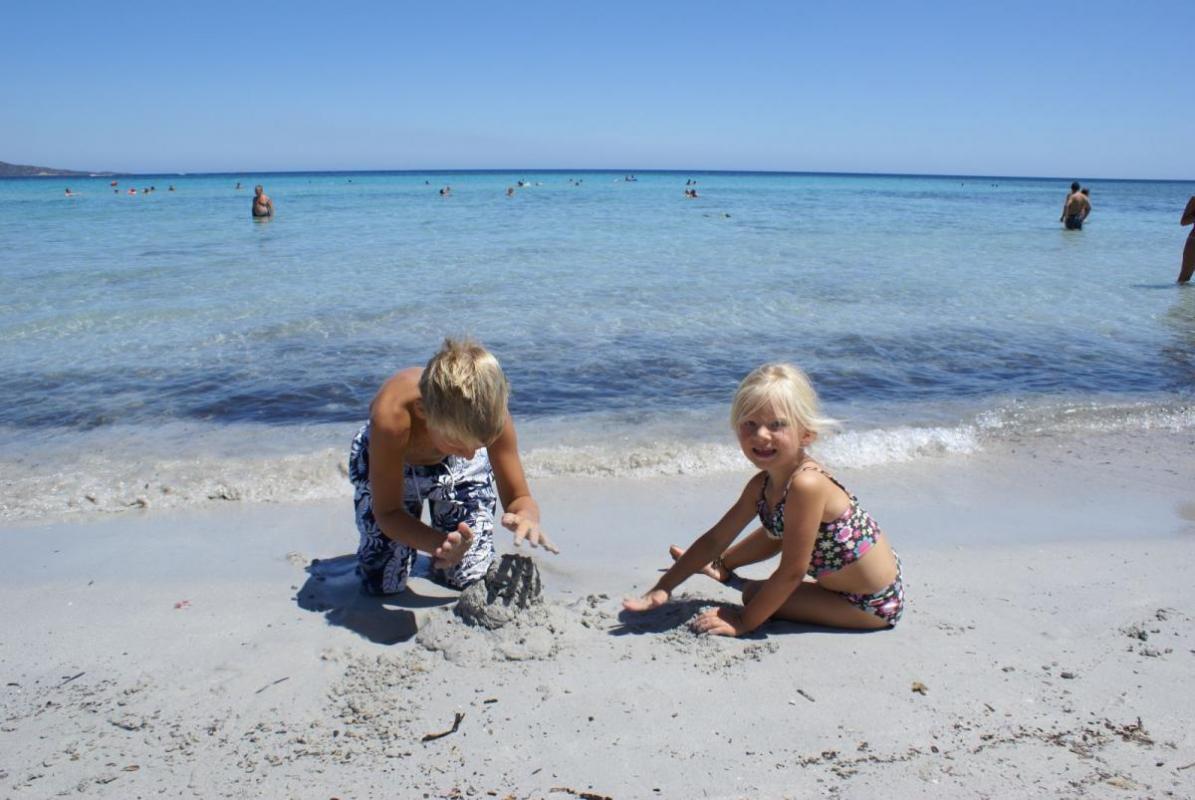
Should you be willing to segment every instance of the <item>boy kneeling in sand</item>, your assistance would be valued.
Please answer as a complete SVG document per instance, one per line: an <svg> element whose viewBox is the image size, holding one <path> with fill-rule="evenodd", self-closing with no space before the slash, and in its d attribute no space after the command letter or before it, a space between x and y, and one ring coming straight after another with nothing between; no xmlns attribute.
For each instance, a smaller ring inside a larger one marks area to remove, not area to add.
<svg viewBox="0 0 1195 800"><path fill-rule="evenodd" d="M432 555L435 578L458 590L484 577L495 556L492 534L498 496L504 508L502 524L514 533L516 546L525 540L556 554L557 550L540 529L538 505L530 494L518 453L515 428L507 408L509 385L497 359L477 342L448 340L424 368L414 367L399 371L384 383L370 405L370 419L352 441L348 474L355 487L356 520L360 536L357 570L366 593L377 595L403 592L418 550ZM420 521L424 499L430 502L431 526Z"/></svg>

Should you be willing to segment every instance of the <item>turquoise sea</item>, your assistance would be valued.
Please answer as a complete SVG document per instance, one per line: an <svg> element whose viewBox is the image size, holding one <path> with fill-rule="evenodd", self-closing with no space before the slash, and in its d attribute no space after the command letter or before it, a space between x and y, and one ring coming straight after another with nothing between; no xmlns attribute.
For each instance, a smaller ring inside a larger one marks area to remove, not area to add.
<svg viewBox="0 0 1195 800"><path fill-rule="evenodd" d="M618 173L539 172L163 175L109 178L0 180L0 517L29 518L74 511L203 503L212 498L280 500L344 494L343 453L378 384L397 368L423 363L447 334L473 334L499 355L513 384L513 408L531 474L646 475L745 468L724 419L738 379L765 360L792 360L807 369L845 432L823 444L826 460L853 467L972 452L1016 432L1195 428L1195 289L1174 286L1185 235L1177 220L1195 183L1090 180L1094 210L1083 232L1064 231L1057 221L1069 179L714 173ZM263 183L278 207L275 219L255 222L248 213L254 183ZM696 181L697 199L684 197L687 180Z"/></svg>

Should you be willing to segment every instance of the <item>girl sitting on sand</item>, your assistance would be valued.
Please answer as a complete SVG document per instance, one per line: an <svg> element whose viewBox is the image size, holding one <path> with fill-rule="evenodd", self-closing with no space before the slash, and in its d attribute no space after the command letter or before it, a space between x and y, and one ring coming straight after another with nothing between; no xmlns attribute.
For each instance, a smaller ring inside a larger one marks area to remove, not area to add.
<svg viewBox="0 0 1195 800"><path fill-rule="evenodd" d="M742 589L744 607L722 606L702 613L690 624L699 633L739 636L748 633L770 618L852 629L877 629L895 626L905 607L899 559L873 519L847 490L805 451L820 432L835 422L820 415L816 394L804 373L789 364L767 364L753 371L740 385L731 408L731 422L744 455L761 471L749 480L740 497L720 521L684 551L674 545L670 551L676 562L643 597L623 600L624 609L637 613L666 604L677 585L699 570L718 581ZM767 559L778 553L781 561L765 581L741 580L733 569ZM739 544L729 547L738 535L757 515L762 525Z"/></svg>

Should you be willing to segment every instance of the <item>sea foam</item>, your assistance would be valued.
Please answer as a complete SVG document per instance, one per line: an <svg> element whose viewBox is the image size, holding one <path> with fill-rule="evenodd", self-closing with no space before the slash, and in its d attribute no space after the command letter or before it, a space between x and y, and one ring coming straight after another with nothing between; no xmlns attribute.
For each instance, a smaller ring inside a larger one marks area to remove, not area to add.
<svg viewBox="0 0 1195 800"><path fill-rule="evenodd" d="M113 429L92 431L84 440L48 441L35 457L14 454L8 447L0 457L0 519L15 521L91 513L180 508L231 502L274 503L351 499L352 488L347 478L347 446L355 426L317 426L282 429L275 426L187 426L166 430ZM815 455L833 469L859 469L968 455L1029 437L1076 438L1105 434L1195 430L1195 406L1184 403L1056 401L1031 403L1013 402L967 415L952 424L911 424L851 428L825 437L815 445ZM526 421L522 458L528 476L537 480L565 477L650 479L654 477L742 472L752 469L728 430L719 441L694 434L696 419L626 423L613 430L607 417L578 431L575 423L567 442L560 442L563 420Z"/></svg>

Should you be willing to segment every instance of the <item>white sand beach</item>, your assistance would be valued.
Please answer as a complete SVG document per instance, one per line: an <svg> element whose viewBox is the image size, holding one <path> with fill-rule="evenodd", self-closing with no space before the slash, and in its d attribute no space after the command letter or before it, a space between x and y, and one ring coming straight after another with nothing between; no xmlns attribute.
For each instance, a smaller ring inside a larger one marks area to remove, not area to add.
<svg viewBox="0 0 1195 800"><path fill-rule="evenodd" d="M904 560L909 607L896 630L860 635L771 622L746 639L698 638L684 624L700 607L735 597L707 578L693 577L665 610L637 617L619 617L620 597L649 587L672 542L684 544L716 519L747 476L542 480L535 483L548 529L563 550L557 558L537 553L545 602L497 633L469 627L452 615L453 594L417 577L406 595L382 604L359 595L351 574L356 535L349 500L294 506L229 503L199 511L149 511L0 529L0 797L593 798L1004 797L1147 798L1195 796L1195 698L1186 688L1195 669L1195 504L1190 433L1028 440L1001 451L839 473L889 534Z"/></svg>

